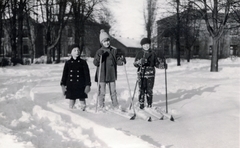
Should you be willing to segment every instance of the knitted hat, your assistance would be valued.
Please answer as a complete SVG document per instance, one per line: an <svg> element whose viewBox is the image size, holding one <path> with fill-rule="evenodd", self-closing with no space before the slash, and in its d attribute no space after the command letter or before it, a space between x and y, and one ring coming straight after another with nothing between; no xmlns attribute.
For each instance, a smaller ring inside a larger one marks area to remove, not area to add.
<svg viewBox="0 0 240 148"><path fill-rule="evenodd" d="M151 40L147 38L143 38L140 43L142 45L147 44L151 44Z"/></svg>
<svg viewBox="0 0 240 148"><path fill-rule="evenodd" d="M104 39L110 39L110 36L106 33L104 29L102 29L100 30L100 34L99 39L101 43Z"/></svg>

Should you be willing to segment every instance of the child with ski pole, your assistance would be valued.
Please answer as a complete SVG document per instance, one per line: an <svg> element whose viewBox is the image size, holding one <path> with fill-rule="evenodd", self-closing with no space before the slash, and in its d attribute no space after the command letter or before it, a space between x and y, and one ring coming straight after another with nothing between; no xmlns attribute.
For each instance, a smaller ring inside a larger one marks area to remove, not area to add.
<svg viewBox="0 0 240 148"><path fill-rule="evenodd" d="M150 39L146 38L143 38L140 43L142 47L142 50L137 53L135 59L134 66L138 68L137 72L138 76L139 92L139 99L140 109L144 109L145 105L145 97L146 95L147 103L147 107L151 108L152 107L153 91L155 76L155 66L156 68L160 68L164 67L161 65L163 64L157 57L155 53L150 47L151 42ZM164 66L168 66L166 65L164 64Z"/></svg>
<svg viewBox="0 0 240 148"><path fill-rule="evenodd" d="M99 90L98 94L98 98L97 98L99 102L95 105L99 105L100 109L104 109L105 105L105 101L106 85L108 84L113 107L118 107L118 102L116 89L117 71L117 65L122 65L126 62L125 58L118 48L116 48L110 45L110 36L102 29L100 32L99 41L100 39L101 48L97 50L93 62L96 67L97 67L96 71L95 80L98 84L99 86L98 90ZM97 78L99 77L100 79Z"/></svg>
<svg viewBox="0 0 240 148"><path fill-rule="evenodd" d="M69 99L69 108L74 110L76 101L78 98L80 101L80 106L83 111L85 110L86 106L86 101L87 95L90 91L91 82L88 64L87 63L86 61L80 58L80 52L79 47L77 44L73 44L71 50L71 58L67 61L66 61L63 69L62 78L60 84L62 88L63 94L65 95L66 99Z"/></svg>

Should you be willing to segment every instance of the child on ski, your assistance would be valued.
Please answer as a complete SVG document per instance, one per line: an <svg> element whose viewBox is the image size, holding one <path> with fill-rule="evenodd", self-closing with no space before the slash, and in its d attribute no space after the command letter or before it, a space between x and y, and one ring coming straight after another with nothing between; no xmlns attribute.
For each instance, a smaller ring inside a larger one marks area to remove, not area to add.
<svg viewBox="0 0 240 148"><path fill-rule="evenodd" d="M101 48L97 50L93 61L94 65L98 68L96 69L95 81L99 83L99 89L98 96L99 104L100 109L104 109L105 105L105 101L106 85L108 84L113 107L118 107L118 102L116 89L116 85L115 81L117 80L117 65L122 65L126 62L125 58L121 52L120 51L120 50L110 45L110 36L102 29L100 32L99 41L100 39ZM98 81L98 75L100 71L100 78ZM102 61L99 60L102 59Z"/></svg>
<svg viewBox="0 0 240 148"><path fill-rule="evenodd" d="M155 67L158 68L162 68L162 64L163 64L157 57L155 53L150 47L151 42L150 39L146 38L143 38L140 43L142 47L142 50L137 53L135 59L134 66L138 68L137 72L138 74L139 93L139 97L140 109L144 109L145 105L144 103L145 99L145 95L146 95L147 101L147 107L152 107L153 90L155 77Z"/></svg>
<svg viewBox="0 0 240 148"><path fill-rule="evenodd" d="M88 65L86 61L80 58L80 53L79 46L75 44L73 46L72 44L71 58L67 61L66 61L63 69L62 78L60 84L62 88L63 94L65 95L66 99L69 99L69 108L71 109L75 108L75 104L77 99L81 100L80 101L80 106L83 111L85 110L86 106L86 100L84 100L88 97L87 94L88 94L90 90L91 82Z"/></svg>

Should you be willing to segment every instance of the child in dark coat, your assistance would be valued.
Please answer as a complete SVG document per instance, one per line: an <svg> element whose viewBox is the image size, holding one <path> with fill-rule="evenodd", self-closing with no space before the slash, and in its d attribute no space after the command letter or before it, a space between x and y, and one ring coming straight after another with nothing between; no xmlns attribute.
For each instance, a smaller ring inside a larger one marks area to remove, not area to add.
<svg viewBox="0 0 240 148"><path fill-rule="evenodd" d="M145 95L146 95L147 101L147 107L152 107L153 90L155 77L155 66L156 68L160 68L164 67L161 65L163 64L157 57L154 51L150 49L150 45L151 43L150 39L146 38L143 38L140 43L142 47L142 50L138 52L135 58L134 66L138 68L138 76L139 92L140 90L139 97L140 109L143 109L145 105L144 103L145 99Z"/></svg>
<svg viewBox="0 0 240 148"><path fill-rule="evenodd" d="M80 58L80 53L79 46L77 45L73 45L72 48L71 54L71 58L65 63L60 84L62 86L63 94L65 95L66 99L69 99L69 108L73 110L76 100L79 99L80 101L81 109L84 111L86 107L86 102L85 98L88 98L87 94L89 93L91 84L89 69L88 65L86 61Z"/></svg>
<svg viewBox="0 0 240 148"><path fill-rule="evenodd" d="M108 84L113 107L118 107L118 102L117 98L116 85L115 81L117 80L117 65L122 65L126 62L125 58L121 52L120 51L120 50L112 46L110 46L110 36L102 29L100 32L100 37L99 35L100 42L102 47L101 48L97 50L93 63L97 68L95 77L95 81L100 83L99 84L99 90L98 94L99 104L100 109L104 109L105 104L105 100L106 86ZM100 80L98 80L98 74L100 71ZM101 56L102 58L101 64L100 62ZM101 70L100 67L100 63L101 65Z"/></svg>

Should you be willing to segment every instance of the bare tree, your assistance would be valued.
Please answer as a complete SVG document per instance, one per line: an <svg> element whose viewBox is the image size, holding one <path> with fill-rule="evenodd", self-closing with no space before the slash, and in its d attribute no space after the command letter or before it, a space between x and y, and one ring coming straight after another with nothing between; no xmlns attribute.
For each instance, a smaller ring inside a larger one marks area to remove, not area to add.
<svg viewBox="0 0 240 148"><path fill-rule="evenodd" d="M180 15L180 7L179 9L180 5L180 0L176 0L176 5L177 5L176 9L177 15L176 13L177 20L176 35L176 42L177 56L177 66L178 66L182 65L180 64L180 60L181 56L180 58L181 53L179 52L181 51L180 47L181 49L180 44L180 22L181 24Z"/></svg>
<svg viewBox="0 0 240 148"><path fill-rule="evenodd" d="M179 0L171 0L171 2L169 2L169 5L173 6L175 10L175 12L171 12L175 14L176 18L175 17L175 22L172 24L171 25L173 26L174 30L175 41L177 56L177 66L180 66L181 64L181 52L180 39L181 23L181 15L180 17L181 9L180 10L181 6L180 8L181 1Z"/></svg>
<svg viewBox="0 0 240 148"><path fill-rule="evenodd" d="M26 11L27 17L25 18L26 20L26 26L28 30L27 32L29 41L30 41L30 48L29 46L31 58L31 62L32 64L35 58L36 52L36 44L35 46L37 35L38 35L40 31L40 27L38 26L40 26L38 20L39 20L38 17L39 15L37 11L39 6L37 1L34 1L36 2L31 5L29 2L28 4L25 11ZM36 20L34 20L30 17L32 13L33 16L35 16ZM36 25L35 23L36 21Z"/></svg>
<svg viewBox="0 0 240 148"><path fill-rule="evenodd" d="M146 3L147 1L146 9L144 9L144 14L145 28L147 32L147 36L150 40L152 38L152 34L153 28L155 21L157 13L157 0L147 0Z"/></svg>
<svg viewBox="0 0 240 148"><path fill-rule="evenodd" d="M3 17L5 14L6 7L8 6L8 1L10 0L1 0L0 3L0 33L1 31L0 36L0 57L2 53L4 58L5 52L4 54L4 49L2 49L2 40L1 40L3 33L4 35L3 24L3 18L5 17Z"/></svg>
<svg viewBox="0 0 240 148"><path fill-rule="evenodd" d="M240 1L238 0L239 1L234 1L232 7L233 8L231 8L233 13L232 14L232 18L233 16L234 20L238 22L240 26Z"/></svg>
<svg viewBox="0 0 240 148"><path fill-rule="evenodd" d="M75 41L74 41L75 43L80 45L80 49L82 53L84 49L85 37L85 24L87 20L89 20L93 19L93 15L92 15L95 10L95 7L99 4L103 2L105 0L70 0L71 2L72 8L73 6L72 12L74 21L74 25Z"/></svg>
<svg viewBox="0 0 240 148"><path fill-rule="evenodd" d="M45 1L39 0L41 8L42 19L44 22L43 21L45 36L45 48L47 55L47 63L52 63L52 54L55 47L56 47L60 40L62 33L62 31L67 20L63 19L66 17L67 5L68 1L64 0L57 0L59 1L51 0L47 0Z"/></svg>
<svg viewBox="0 0 240 148"><path fill-rule="evenodd" d="M199 8L203 14L207 29L213 41L212 48L211 68L210 69L211 72L217 72L218 70L219 49L219 44L220 38L221 38L224 31L224 29L228 20L231 6L232 6L234 1L232 0L198 0L196 1L191 1L191 3L192 3Z"/></svg>
<svg viewBox="0 0 240 148"><path fill-rule="evenodd" d="M186 58L188 62L190 62L191 54L191 49L194 44L199 36L199 32L200 24L202 24L198 21L201 20L202 16L200 12L197 10L193 9L192 5L189 2L186 6L182 5L187 9L183 11L181 15L181 34L183 35L184 43L185 41L185 46Z"/></svg>
<svg viewBox="0 0 240 148"><path fill-rule="evenodd" d="M28 1L29 0L19 0L18 2L17 17L18 26L17 33L18 34L17 39L18 39L17 42L18 54L18 58L22 60L23 58L23 28L24 14L26 17L25 13L26 14L25 12Z"/></svg>
<svg viewBox="0 0 240 148"><path fill-rule="evenodd" d="M12 50L12 55L11 55L13 59L16 58L17 58L17 44L16 46L17 40L17 30L16 26L17 20L17 0L10 0L9 2L9 6L7 11L8 11L9 20L10 24L8 28L7 29L8 33L10 37L10 42Z"/></svg>

